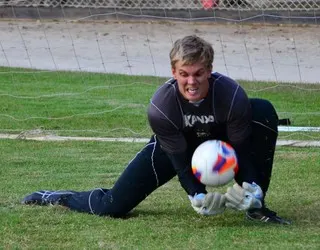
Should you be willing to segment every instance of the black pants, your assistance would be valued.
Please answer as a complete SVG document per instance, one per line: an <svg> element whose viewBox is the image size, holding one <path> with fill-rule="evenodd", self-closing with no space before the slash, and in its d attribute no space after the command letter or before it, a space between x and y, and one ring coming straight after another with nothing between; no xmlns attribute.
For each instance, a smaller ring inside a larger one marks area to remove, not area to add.
<svg viewBox="0 0 320 250"><path fill-rule="evenodd" d="M104 189L100 188L89 191L81 192L73 192L73 194L61 195L60 204L76 211L90 213L100 215L106 215L116 217L120 217L125 215L156 189L173 178L176 174L172 165L168 158L158 143L156 136L152 136L149 142L132 160L111 189ZM254 165L260 174L260 183L264 193L268 190L271 174L277 134L278 117L272 105L268 101L259 99L251 99L253 111L252 138L253 147L252 154ZM242 181L237 179L238 184Z"/></svg>

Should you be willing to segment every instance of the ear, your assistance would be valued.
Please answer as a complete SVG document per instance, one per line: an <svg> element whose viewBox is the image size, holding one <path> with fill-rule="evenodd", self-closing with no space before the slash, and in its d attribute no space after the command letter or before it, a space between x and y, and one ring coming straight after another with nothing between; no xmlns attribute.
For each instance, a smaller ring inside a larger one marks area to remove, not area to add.
<svg viewBox="0 0 320 250"><path fill-rule="evenodd" d="M171 68L171 70L173 78L177 79L176 78L176 69L175 68Z"/></svg>

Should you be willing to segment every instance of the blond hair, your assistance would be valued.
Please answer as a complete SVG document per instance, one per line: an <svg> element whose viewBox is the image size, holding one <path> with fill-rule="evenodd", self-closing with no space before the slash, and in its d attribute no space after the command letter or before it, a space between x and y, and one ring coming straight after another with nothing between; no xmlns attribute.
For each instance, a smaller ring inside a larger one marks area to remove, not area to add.
<svg viewBox="0 0 320 250"><path fill-rule="evenodd" d="M214 56L214 51L212 45L203 39L195 35L190 35L176 41L175 42L170 52L170 57L171 67L175 69L175 66L178 61L182 61L184 65L189 65L200 62L204 64L208 69L212 67L213 60Z"/></svg>

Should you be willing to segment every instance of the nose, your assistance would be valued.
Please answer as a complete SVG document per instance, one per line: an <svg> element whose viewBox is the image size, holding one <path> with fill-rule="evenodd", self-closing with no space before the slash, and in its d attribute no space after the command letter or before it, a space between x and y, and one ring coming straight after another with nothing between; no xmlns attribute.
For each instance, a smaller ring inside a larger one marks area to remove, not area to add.
<svg viewBox="0 0 320 250"><path fill-rule="evenodd" d="M192 84L195 83L195 77L191 76L189 76L187 80L188 84Z"/></svg>

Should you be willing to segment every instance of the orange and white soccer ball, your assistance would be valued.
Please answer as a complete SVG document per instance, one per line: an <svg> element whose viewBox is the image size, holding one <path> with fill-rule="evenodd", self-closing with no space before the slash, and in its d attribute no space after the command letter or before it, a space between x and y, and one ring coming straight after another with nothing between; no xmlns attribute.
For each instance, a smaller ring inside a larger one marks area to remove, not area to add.
<svg viewBox="0 0 320 250"><path fill-rule="evenodd" d="M219 186L224 185L231 181L234 177L238 170L238 163L236 153L232 146L225 142L218 140L208 140L199 145L194 152L192 158L192 169L193 173L200 182L207 186Z"/></svg>

